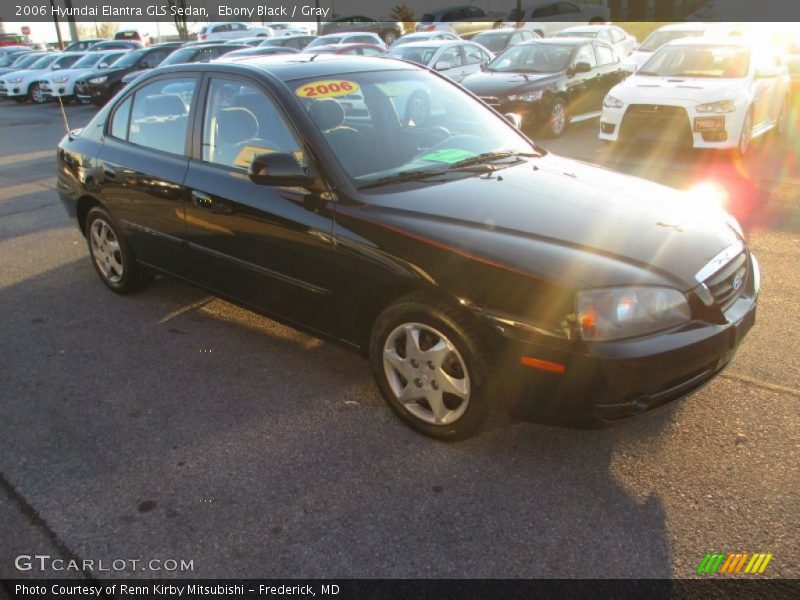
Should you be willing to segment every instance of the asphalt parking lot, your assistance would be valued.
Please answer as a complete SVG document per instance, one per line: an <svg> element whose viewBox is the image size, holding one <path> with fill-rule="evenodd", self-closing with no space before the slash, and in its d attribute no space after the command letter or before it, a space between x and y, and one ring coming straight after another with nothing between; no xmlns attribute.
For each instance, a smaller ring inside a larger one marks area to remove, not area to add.
<svg viewBox="0 0 800 600"><path fill-rule="evenodd" d="M553 151L687 188L709 181L727 191L732 208L742 218L764 273L758 320L733 366L712 384L663 413L606 431L581 431L524 423L500 423L473 440L453 445L434 442L402 426L380 400L364 359L165 278L136 296L121 297L108 292L93 271L82 236L70 224L54 190L54 147L65 131L58 105L34 106L2 101L0 105L0 310L2 314L0 386L0 577L80 574L15 570L14 558L24 553L98 560L192 560L192 572L156 572L127 568L116 575L136 577L688 577L707 551L774 553L765 577L800 577L800 371L798 367L800 284L800 131L797 120L786 139L764 138L742 164L703 153L665 153L644 148L613 152L596 140L596 121L575 126L561 139L543 143ZM95 111L92 107L68 106L70 127L83 126Z"/></svg>

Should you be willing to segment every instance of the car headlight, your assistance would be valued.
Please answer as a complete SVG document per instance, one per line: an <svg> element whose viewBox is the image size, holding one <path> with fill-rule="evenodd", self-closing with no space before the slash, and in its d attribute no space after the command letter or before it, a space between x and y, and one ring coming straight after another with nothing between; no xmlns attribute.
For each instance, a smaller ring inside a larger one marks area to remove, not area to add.
<svg viewBox="0 0 800 600"><path fill-rule="evenodd" d="M721 101L701 104L696 107L696 111L700 113L718 113L718 114L734 112L736 109L736 104L735 100L723 100Z"/></svg>
<svg viewBox="0 0 800 600"><path fill-rule="evenodd" d="M60 77L54 78L52 81L56 83L65 83L70 80L68 76L62 76Z"/></svg>
<svg viewBox="0 0 800 600"><path fill-rule="evenodd" d="M89 78L89 83L94 84L101 84L105 82L108 78L107 76L100 76L102 77L97 77L90 79Z"/></svg>
<svg viewBox="0 0 800 600"><path fill-rule="evenodd" d="M508 97L509 101L514 101L535 102L541 100L543 94L543 90L535 90L533 91L526 92L519 94L509 95Z"/></svg>
<svg viewBox="0 0 800 600"><path fill-rule="evenodd" d="M576 307L579 324L583 338L588 341L608 341L640 336L670 328L688 322L692 316L685 296L679 290L663 287L643 287L610 288L580 291L576 297Z"/></svg>
<svg viewBox="0 0 800 600"><path fill-rule="evenodd" d="M603 101L603 106L607 108L613 108L618 109L624 107L624 102L608 94L605 97Z"/></svg>
<svg viewBox="0 0 800 600"><path fill-rule="evenodd" d="M11 83L20 83L23 81L23 77L19 76L18 77L14 77L9 79L8 82Z"/></svg>

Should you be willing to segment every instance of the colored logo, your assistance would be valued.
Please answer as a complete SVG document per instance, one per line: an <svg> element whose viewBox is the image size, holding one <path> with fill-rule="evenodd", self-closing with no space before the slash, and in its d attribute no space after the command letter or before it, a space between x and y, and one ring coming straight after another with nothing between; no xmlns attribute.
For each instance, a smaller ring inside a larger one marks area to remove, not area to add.
<svg viewBox="0 0 800 600"><path fill-rule="evenodd" d="M762 574L773 557L772 553L706 553L696 570L696 574Z"/></svg>

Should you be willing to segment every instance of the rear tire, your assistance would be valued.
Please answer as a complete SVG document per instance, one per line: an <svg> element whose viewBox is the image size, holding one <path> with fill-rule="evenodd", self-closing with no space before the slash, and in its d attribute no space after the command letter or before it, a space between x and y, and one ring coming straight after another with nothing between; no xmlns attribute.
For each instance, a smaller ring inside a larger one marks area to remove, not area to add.
<svg viewBox="0 0 800 600"><path fill-rule="evenodd" d="M411 428L430 437L444 441L462 440L476 434L482 428L495 408L492 358L472 317L426 293L418 293L400 299L385 309L377 319L372 329L369 352L371 371L385 401L396 415Z"/></svg>
<svg viewBox="0 0 800 600"><path fill-rule="evenodd" d="M116 293L127 294L138 290L149 284L153 275L138 264L120 228L108 212L100 206L96 206L89 211L86 218L86 228L85 233L90 255L95 270L104 284Z"/></svg>

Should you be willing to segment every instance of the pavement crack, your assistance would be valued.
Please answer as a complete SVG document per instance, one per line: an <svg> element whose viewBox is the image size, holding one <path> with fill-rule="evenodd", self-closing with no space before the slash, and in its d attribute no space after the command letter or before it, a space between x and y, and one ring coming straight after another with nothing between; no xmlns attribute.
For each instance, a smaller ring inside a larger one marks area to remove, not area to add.
<svg viewBox="0 0 800 600"><path fill-rule="evenodd" d="M752 377L735 373L727 372L720 375L720 377L737 381L761 388L782 393L788 394L795 397L800 397L800 390L790 387L763 381Z"/></svg>
<svg viewBox="0 0 800 600"><path fill-rule="evenodd" d="M16 489L9 481L4 473L0 470L0 487L7 495L20 513L24 515L28 522L46 537L58 551L65 560L70 561L74 561L79 568L80 572L86 579L95 580L94 576L90 572L83 568L83 562L80 558L58 535L38 512Z"/></svg>

